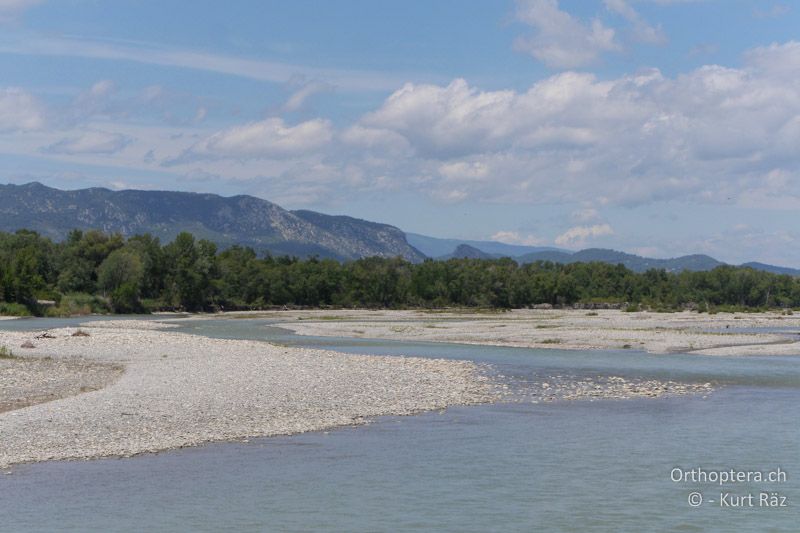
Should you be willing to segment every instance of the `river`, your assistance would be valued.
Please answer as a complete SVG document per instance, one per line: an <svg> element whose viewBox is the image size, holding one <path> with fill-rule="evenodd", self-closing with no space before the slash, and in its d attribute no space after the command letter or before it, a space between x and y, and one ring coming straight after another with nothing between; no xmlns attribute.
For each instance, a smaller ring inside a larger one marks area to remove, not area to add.
<svg viewBox="0 0 800 533"><path fill-rule="evenodd" d="M358 353L468 359L490 365L512 388L521 389L533 381L608 376L714 383L712 394L649 399L543 402L524 401L455 408L411 417L383 417L363 426L285 437L254 439L246 443L222 443L125 459L42 463L15 467L12 475L0 476L0 530L5 531L322 531L583 532L652 531L797 532L800 521L800 359L792 357L716 357L692 355L652 355L629 350L588 352L298 336L260 319L184 320L179 331L221 338L245 338ZM689 471L695 467L708 472L785 472L786 481L727 483L673 481L678 470ZM87 319L33 319L1 322L2 329L42 329L76 324ZM754 495L753 507L729 507L732 496ZM768 500L787 507L764 507L759 500L761 492L787 500ZM704 499L696 508L688 502L695 491Z"/></svg>

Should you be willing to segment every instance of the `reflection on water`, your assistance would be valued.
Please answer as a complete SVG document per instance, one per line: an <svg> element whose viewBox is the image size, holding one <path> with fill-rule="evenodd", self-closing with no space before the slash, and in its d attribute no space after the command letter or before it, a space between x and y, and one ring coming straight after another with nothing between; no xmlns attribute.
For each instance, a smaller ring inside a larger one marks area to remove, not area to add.
<svg viewBox="0 0 800 533"><path fill-rule="evenodd" d="M522 384L548 376L609 376L715 382L721 387L708 397L690 396L648 400L556 402L547 404L511 403L459 408L412 417L386 417L365 427L208 446L134 458L30 465L16 468L14 475L0 477L0 529L34 531L74 530L173 531L191 530L358 531L797 531L800 465L800 359L785 357L726 358L679 355L651 355L628 351L610 352L553 351L419 343L297 337L257 320L187 321L181 330L217 337L259 339L361 353L399 354L470 359L490 364L494 371ZM674 468L783 469L789 473L787 484L745 484L723 487L736 494L772 490L789 497L789 509L724 509L712 504L690 509L686 496L696 489L717 500L720 487L671 482L670 471Z"/></svg>

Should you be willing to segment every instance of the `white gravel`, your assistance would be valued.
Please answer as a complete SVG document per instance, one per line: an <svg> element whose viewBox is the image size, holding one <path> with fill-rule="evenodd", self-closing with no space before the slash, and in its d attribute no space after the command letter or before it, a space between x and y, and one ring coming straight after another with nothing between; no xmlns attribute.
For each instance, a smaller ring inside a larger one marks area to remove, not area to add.
<svg viewBox="0 0 800 533"><path fill-rule="evenodd" d="M338 336L443 342L489 345L584 350L629 348L655 353L699 353L711 355L800 355L800 335L737 331L743 328L758 328L762 327L800 329L800 315L784 315L776 312L760 313L722 313L711 315L692 312L668 313L630 313L613 310L515 310L503 313L430 313L414 311L327 311L274 313L268 317L281 321L279 325L302 335L323 336Z"/></svg>
<svg viewBox="0 0 800 533"><path fill-rule="evenodd" d="M0 413L0 468L23 462L131 455L224 440L297 433L365 422L365 418L383 415L406 415L453 405L485 402L494 399L493 386L474 363L461 361L355 355L316 350L282 347L256 341L222 340L152 329L153 322L135 323L124 321L112 327L106 322L84 324L81 328L91 336L75 337L72 327L49 331L56 338L35 340L36 348L25 351L26 356L51 357L61 360L84 358L97 362L124 365L125 371L117 381L103 389ZM0 332L0 344L14 349L33 338L33 333Z"/></svg>

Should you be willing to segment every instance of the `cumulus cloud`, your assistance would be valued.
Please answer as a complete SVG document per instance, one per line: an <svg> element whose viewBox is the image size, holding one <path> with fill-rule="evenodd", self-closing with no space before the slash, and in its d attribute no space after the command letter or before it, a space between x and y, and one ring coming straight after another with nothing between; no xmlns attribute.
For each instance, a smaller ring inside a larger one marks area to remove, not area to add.
<svg viewBox="0 0 800 533"><path fill-rule="evenodd" d="M331 123L327 120L317 119L302 122L294 126L289 126L281 118L269 118L261 121L232 127L218 132L192 146L179 158L171 163L177 163L189 160L206 158L215 159L248 159L279 158L306 155L324 146L332 140L333 130Z"/></svg>
<svg viewBox="0 0 800 533"><path fill-rule="evenodd" d="M86 90L82 91L74 100L69 109L71 116L69 119L73 123L85 121L97 116L103 116L107 117L112 115L119 114L113 99L118 90L117 85L113 80L106 79L98 81Z"/></svg>
<svg viewBox="0 0 800 533"><path fill-rule="evenodd" d="M491 240L510 244L530 246L539 246L546 244L546 240L531 234L524 235L515 231L499 231L491 236Z"/></svg>
<svg viewBox="0 0 800 533"><path fill-rule="evenodd" d="M666 36L661 28L652 26L635 10L631 6L626 0L603 0L606 8L626 19L633 26L633 36L637 41L650 44L664 44L667 40Z"/></svg>
<svg viewBox="0 0 800 533"><path fill-rule="evenodd" d="M364 115L350 131L359 132L363 142L371 138L400 146L404 140L411 154L393 161L394 171L425 177L423 186L431 195L453 201L470 198L488 201L546 203L563 201L631 205L675 199L714 203L742 197L746 191L762 189L764 174L780 169L792 177L781 192L784 197L800 198L799 162L796 147L800 145L800 43L793 41L754 49L745 55L744 64L737 68L707 65L670 79L654 69L603 81L588 73L564 72L545 78L524 91L483 91L459 78L446 85L407 84L388 97L378 109Z"/></svg>
<svg viewBox="0 0 800 533"><path fill-rule="evenodd" d="M45 107L33 95L20 88L11 87L11 88L0 89L0 131L33 130L43 127L45 120Z"/></svg>
<svg viewBox="0 0 800 533"><path fill-rule="evenodd" d="M555 243L560 246L571 247L576 247L580 248L585 246L588 241L597 237L615 234L612 228L608 223L589 226L576 226L569 229L555 238Z"/></svg>
<svg viewBox="0 0 800 533"><path fill-rule="evenodd" d="M589 24L585 24L559 8L558 0L518 0L516 17L519 21L533 28L534 32L533 36L519 37L515 43L515 49L529 54L552 68L565 69L585 66L595 61L601 53L619 50L620 46L615 40L615 31L611 28L607 27L598 19L593 19Z"/></svg>
<svg viewBox="0 0 800 533"><path fill-rule="evenodd" d="M43 152L50 153L73 155L86 154L103 154L107 155L117 153L126 147L133 140L125 135L97 130L83 132L83 133L77 136L68 137L61 140L42 149Z"/></svg>

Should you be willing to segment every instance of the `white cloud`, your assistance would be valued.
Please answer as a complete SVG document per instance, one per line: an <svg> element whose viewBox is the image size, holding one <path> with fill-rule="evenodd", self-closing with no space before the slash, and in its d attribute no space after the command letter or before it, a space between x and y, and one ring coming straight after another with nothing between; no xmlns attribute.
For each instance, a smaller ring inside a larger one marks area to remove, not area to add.
<svg viewBox="0 0 800 533"><path fill-rule="evenodd" d="M585 223L594 221L599 218L599 212L595 208L589 207L588 207L574 211L571 215L572 219L578 222Z"/></svg>
<svg viewBox="0 0 800 533"><path fill-rule="evenodd" d="M558 0L518 0L517 19L533 28L535 33L531 36L518 38L515 43L515 49L529 54L552 68L568 69L588 65L595 61L601 53L621 49L615 39L614 29L605 26L599 19L594 19L588 25L573 17L568 13L559 9Z"/></svg>
<svg viewBox="0 0 800 533"><path fill-rule="evenodd" d="M289 126L281 118L269 118L261 121L232 127L218 132L194 145L176 160L170 163L179 163L195 159L212 158L252 159L271 158L281 158L306 155L324 146L332 140L333 134L332 124L328 120L316 119Z"/></svg>
<svg viewBox="0 0 800 533"><path fill-rule="evenodd" d="M407 84L388 97L378 109L363 116L351 130L398 146L404 140L412 153L387 162L382 174L426 177L416 186L439 198L507 202L546 203L578 202L599 205L633 205L672 199L708 203L728 202L749 190L762 187L761 176L777 168L791 176L780 193L785 197L800 197L800 84L800 43L792 42L755 49L746 54L743 66L736 68L708 65L669 79L654 69L603 81L587 73L565 72L543 79L522 92L506 90L483 91L458 78L447 85Z"/></svg>
<svg viewBox="0 0 800 533"><path fill-rule="evenodd" d="M482 181L489 177L489 168L485 163L478 161L469 162L461 161L444 163L438 169L439 173L445 180L457 182L462 181Z"/></svg>
<svg viewBox="0 0 800 533"><path fill-rule="evenodd" d="M604 0L606 8L618 14L627 20L633 27L633 35L635 39L641 42L651 44L664 44L667 40L666 36L661 28L652 26L635 10L630 5L626 0Z"/></svg>
<svg viewBox="0 0 800 533"><path fill-rule="evenodd" d="M120 42L36 35L36 38L22 38L0 43L0 52L12 54L63 57L78 57L104 60L123 61L199 70L267 82L283 83L299 77L323 81L337 88L355 91L389 91L402 84L408 76L401 73L391 74L374 71L321 68L218 54L186 49L173 48L154 43L128 41Z"/></svg>
<svg viewBox="0 0 800 533"><path fill-rule="evenodd" d="M31 130L42 128L45 122L45 108L34 96L20 88L11 87L11 88L0 89L0 131Z"/></svg>
<svg viewBox="0 0 800 533"><path fill-rule="evenodd" d="M121 134L95 130L89 130L77 136L65 138L44 148L42 152L51 153L72 155L85 154L113 154L118 152L125 148L133 139Z"/></svg>
<svg viewBox="0 0 800 533"><path fill-rule="evenodd" d="M301 84L295 89L280 109L284 112L292 112L302 108L310 97L318 93L332 90L333 86L324 82L312 80Z"/></svg>
<svg viewBox="0 0 800 533"><path fill-rule="evenodd" d="M514 231L499 231L491 236L491 240L510 244L530 246L540 246L546 244L546 240L530 234L524 235Z"/></svg>
<svg viewBox="0 0 800 533"><path fill-rule="evenodd" d="M792 40L782 44L778 43L773 43L768 46L754 48L745 54L745 62L747 67L762 76L787 77L796 80L800 69L800 42Z"/></svg>
<svg viewBox="0 0 800 533"><path fill-rule="evenodd" d="M776 3L771 6L767 8L763 9L756 7L753 11L754 16L761 19L768 18L776 18L781 17L788 14L791 10L791 9L788 5L780 3Z"/></svg>
<svg viewBox="0 0 800 533"><path fill-rule="evenodd" d="M341 133L340 138L345 144L354 146L360 149L380 149L392 153L407 152L411 149L409 143L403 135L387 129L373 128L365 127L357 124L348 128Z"/></svg>
<svg viewBox="0 0 800 533"><path fill-rule="evenodd" d="M590 226L574 226L555 238L555 243L560 246L581 248L585 246L588 241L597 237L611 235L615 233L609 224L598 224Z"/></svg>
<svg viewBox="0 0 800 533"><path fill-rule="evenodd" d="M42 0L0 0L0 23L13 21L26 10L38 4L42 3Z"/></svg>

